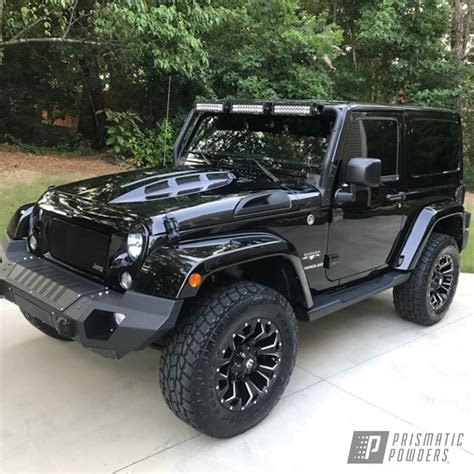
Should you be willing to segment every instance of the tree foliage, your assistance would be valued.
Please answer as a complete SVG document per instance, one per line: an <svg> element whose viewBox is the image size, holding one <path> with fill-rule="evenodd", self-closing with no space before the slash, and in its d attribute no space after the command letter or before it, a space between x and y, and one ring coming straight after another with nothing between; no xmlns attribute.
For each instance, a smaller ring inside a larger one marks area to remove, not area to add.
<svg viewBox="0 0 474 474"><path fill-rule="evenodd" d="M153 148L154 139L145 129L162 129L161 136L169 133L169 127L176 129L196 97L281 98L316 98L414 104L458 108L465 117L466 156L473 156L473 127L472 16L472 0L236 0L0 0L3 7L0 53L3 57L0 75L2 90L0 97L0 133L36 142L51 138L51 130L41 122L41 111L48 110L51 118L69 113L80 117L78 132L97 147L106 146L107 126L115 127L110 114L107 122L104 109L126 114L144 134L145 149ZM66 140L75 142L76 136L66 136ZM168 93L171 106L167 115Z"/></svg>
<svg viewBox="0 0 474 474"><path fill-rule="evenodd" d="M323 12L319 15L313 15L301 8L297 0L277 0L270 2L264 2L257 0L237 0L223 11L223 18L206 36L207 49L210 60L210 72L207 76L209 90L218 97L273 98L330 97L333 72L329 62L339 54L337 46L342 42L342 32L339 27L327 21L327 15ZM230 2L222 1L223 6Z"/></svg>

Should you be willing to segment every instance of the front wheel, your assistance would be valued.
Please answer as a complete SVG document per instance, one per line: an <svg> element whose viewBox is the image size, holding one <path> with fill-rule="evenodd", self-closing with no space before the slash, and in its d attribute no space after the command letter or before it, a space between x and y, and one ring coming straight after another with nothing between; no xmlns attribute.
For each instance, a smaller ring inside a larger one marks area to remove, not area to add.
<svg viewBox="0 0 474 474"><path fill-rule="evenodd" d="M430 237L422 254L409 280L403 284L394 288L394 302L396 310L402 318L422 325L429 326L438 322L443 318L452 302L457 286L460 268L459 250L453 238L445 234L433 233Z"/></svg>
<svg viewBox="0 0 474 474"><path fill-rule="evenodd" d="M265 418L280 398L290 378L296 358L297 338L297 324L291 305L282 295L270 288L250 282L241 282L215 292L200 301L193 309L189 308L179 321L176 329L165 345L162 355L160 370L160 385L167 404L177 416L198 430L213 437L224 438L235 436L251 428Z"/></svg>

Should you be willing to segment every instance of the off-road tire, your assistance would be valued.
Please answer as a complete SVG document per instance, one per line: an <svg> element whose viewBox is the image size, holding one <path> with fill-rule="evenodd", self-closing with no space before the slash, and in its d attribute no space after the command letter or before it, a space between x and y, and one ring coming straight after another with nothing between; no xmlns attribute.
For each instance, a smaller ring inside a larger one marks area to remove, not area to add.
<svg viewBox="0 0 474 474"><path fill-rule="evenodd" d="M160 384L163 395L170 409L181 419L199 431L216 438L228 438L244 432L264 419L279 400L290 378L296 358L298 331L294 312L288 301L276 291L262 285L251 282L240 282L214 291L188 307L178 321L175 329L164 345L160 368ZM233 412L223 406L217 395L215 383L216 370L222 342L230 335L238 324L255 317L264 318L277 326L280 334L282 355L278 371L263 398L243 411Z"/></svg>
<svg viewBox="0 0 474 474"><path fill-rule="evenodd" d="M400 317L406 320L411 321L424 326L430 326L440 321L444 316L448 310L453 299L456 289L458 281L460 265L459 252L458 246L453 238L447 235L439 233L433 233L430 237L421 255L419 260L408 281L394 288L393 295L395 308ZM454 272L451 290L446 301L442 307L437 310L433 309L429 302L429 294L432 274L437 261L443 254L448 254L452 259L454 266Z"/></svg>
<svg viewBox="0 0 474 474"><path fill-rule="evenodd" d="M63 341L72 341L72 339L63 336L59 334L55 328L53 328L39 319L35 317L26 311L21 311L27 321L33 326L40 331L50 337Z"/></svg>

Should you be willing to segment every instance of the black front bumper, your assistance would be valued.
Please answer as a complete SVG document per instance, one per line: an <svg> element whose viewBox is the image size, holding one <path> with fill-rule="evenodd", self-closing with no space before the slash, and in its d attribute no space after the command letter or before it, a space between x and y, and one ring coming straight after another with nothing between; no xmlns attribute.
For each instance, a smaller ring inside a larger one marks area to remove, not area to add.
<svg viewBox="0 0 474 474"><path fill-rule="evenodd" d="M182 305L182 300L172 300L130 291L120 293L59 266L53 262L35 256L28 252L24 240L12 240L6 237L0 249L0 295L17 305L23 311L53 327L62 335L79 341L82 345L104 356L112 358L120 358L128 352L141 349L156 341L173 327Z"/></svg>

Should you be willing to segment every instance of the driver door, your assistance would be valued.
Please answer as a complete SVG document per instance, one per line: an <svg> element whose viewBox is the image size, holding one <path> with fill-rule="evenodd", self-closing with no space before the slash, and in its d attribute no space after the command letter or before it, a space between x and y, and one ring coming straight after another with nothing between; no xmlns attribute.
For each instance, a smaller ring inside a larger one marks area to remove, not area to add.
<svg viewBox="0 0 474 474"><path fill-rule="evenodd" d="M404 196L400 181L399 166L403 118L402 113L379 114L375 112L353 112L345 129L342 150L339 157L338 186L342 186L341 179L344 162L352 158L379 158L382 163L382 179L379 186L372 188L356 188L354 201L341 204L334 202L331 220L329 225L326 263L326 275L329 280L351 280L363 277L369 272L384 267L401 229L402 223L402 203Z"/></svg>

